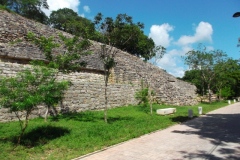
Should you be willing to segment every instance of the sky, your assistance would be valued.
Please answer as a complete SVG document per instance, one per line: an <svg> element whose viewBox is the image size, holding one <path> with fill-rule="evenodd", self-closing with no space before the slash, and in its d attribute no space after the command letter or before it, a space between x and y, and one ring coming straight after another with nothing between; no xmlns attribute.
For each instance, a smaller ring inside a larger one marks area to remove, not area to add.
<svg viewBox="0 0 240 160"><path fill-rule="evenodd" d="M133 17L133 23L141 22L145 24L144 34L153 39L156 45L163 45L166 49L166 53L161 59L157 61L157 66L165 70L176 77L182 77L187 69L188 71L188 66L185 65L182 57L189 51L197 48L199 44L205 45L208 50L221 50L227 54L230 57L234 59L240 59L240 47L237 47L238 39L240 36L240 18L233 18L232 16L235 12L240 11L240 0L129 0L131 1L123 0L47 0L49 5L49 10L44 12L48 15L50 14L52 10L56 10L62 8L71 8L81 16L91 20L100 12L102 13L104 17L110 17L115 18L119 14L126 14Z"/></svg>

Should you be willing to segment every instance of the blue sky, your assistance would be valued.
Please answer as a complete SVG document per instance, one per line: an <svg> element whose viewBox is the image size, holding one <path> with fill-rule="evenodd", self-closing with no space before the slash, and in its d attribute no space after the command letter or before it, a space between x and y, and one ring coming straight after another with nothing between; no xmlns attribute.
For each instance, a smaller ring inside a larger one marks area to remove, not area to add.
<svg viewBox="0 0 240 160"><path fill-rule="evenodd" d="M184 75L184 71L189 68L185 66L181 57L190 50L195 49L198 44L201 43L205 45L209 50L213 49L217 50L218 49L224 51L230 58L239 59L240 53L240 47L237 47L238 39L240 36L240 18L232 18L233 13L240 11L240 0L147 0L129 0L131 1L123 0L60 0L56 1L52 0L48 0L50 10L55 10L66 7L72 9L82 16L89 19L93 19L96 14L100 12L106 17L111 17L115 18L119 13L125 13L128 15L133 17L133 22L142 22L145 24L144 33L153 39L156 45L162 45L167 48L167 52L163 58L159 60L157 65L161 68L165 69L169 73L177 77L181 77ZM48 14L51 12L47 11L45 12Z"/></svg>

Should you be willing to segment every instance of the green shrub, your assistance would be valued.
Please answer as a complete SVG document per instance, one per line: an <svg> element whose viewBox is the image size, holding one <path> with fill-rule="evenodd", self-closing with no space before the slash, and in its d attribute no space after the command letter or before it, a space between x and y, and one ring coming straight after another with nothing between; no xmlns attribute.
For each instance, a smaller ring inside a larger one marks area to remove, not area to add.
<svg viewBox="0 0 240 160"><path fill-rule="evenodd" d="M144 88L142 89L137 92L136 91L135 97L138 101L139 99L139 104L144 104L144 106L147 106L149 103L148 92L148 88Z"/></svg>
<svg viewBox="0 0 240 160"><path fill-rule="evenodd" d="M228 99L230 97L234 95L234 93L231 89L230 87L224 87L221 92L221 97L225 98L223 99Z"/></svg>
<svg viewBox="0 0 240 160"><path fill-rule="evenodd" d="M9 12L13 12L8 8L6 8L8 7L4 5L0 5L0 10L5 10Z"/></svg>

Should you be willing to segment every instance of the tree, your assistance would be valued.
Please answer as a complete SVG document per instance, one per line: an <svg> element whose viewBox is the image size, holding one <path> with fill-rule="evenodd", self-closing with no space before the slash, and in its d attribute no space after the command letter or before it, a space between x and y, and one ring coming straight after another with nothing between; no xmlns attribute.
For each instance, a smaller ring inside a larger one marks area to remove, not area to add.
<svg viewBox="0 0 240 160"><path fill-rule="evenodd" d="M104 91L105 101L104 118L104 120L107 124L107 117L108 101L107 91L109 76L111 72L111 68L112 69L114 68L116 64L115 60L115 56L118 51L119 50L117 50L111 46L103 45L101 45L101 51L99 52L99 56L103 64L104 68L104 77L105 87Z"/></svg>
<svg viewBox="0 0 240 160"><path fill-rule="evenodd" d="M30 115L32 111L37 105L42 104L46 104L47 110L45 116L45 121L47 120L47 116L49 108L52 107L61 101L62 101L64 92L71 83L67 81L57 81L56 79L59 72L67 73L73 71L78 70L80 66L84 65L85 63L79 61L80 56L84 54L88 54L87 48L90 46L90 41L76 37L71 38L67 38L60 34L59 37L63 42L62 46L64 49L62 53L55 55L52 51L56 48L61 46L54 41L52 37L47 38L43 36L38 37L32 33L28 33L27 38L31 41L41 49L45 55L47 62L35 61L32 63L38 65L18 73L16 77L7 78L3 77L0 82L0 106L2 106L10 109L10 112L14 112L18 119L20 123L21 128L21 132L18 141L18 145L24 132L28 125L28 120ZM24 119L23 121L19 112L25 112Z"/></svg>
<svg viewBox="0 0 240 160"><path fill-rule="evenodd" d="M64 53L63 53L56 55L53 54L53 49L60 47L60 44L54 42L54 39L51 37L47 38L43 36L39 37L38 37L32 33L28 33L27 37L30 40L35 44L38 45L45 55L47 61L47 67L56 69L57 70L56 77L59 72L66 73L70 73L68 72L79 70L80 67L84 67L86 64L85 62L81 62L79 61L81 56L84 55L89 54L91 53L87 50L90 45L91 45L89 41L85 39L81 39L75 36L76 37L71 38L67 38L62 35L59 35L59 37L62 41L63 42L62 47L66 48L65 49ZM53 105L55 104L63 99L62 94L63 96L63 92L59 92L59 89L64 88L64 85L60 86L62 85L55 86L54 83L55 79L53 79L54 81L49 81L49 84L53 83L52 85L46 86L45 90L49 90L50 91L45 94L44 93L45 100L44 104L45 102L47 109L45 115L45 121L47 120L47 116L50 108L52 107L54 110ZM34 64L40 65L44 65L44 63L38 61L34 61Z"/></svg>
<svg viewBox="0 0 240 160"><path fill-rule="evenodd" d="M240 70L238 62L238 60L228 59L227 61L217 64L214 68L214 72L216 72L216 76L214 86L218 92L219 98L224 97L228 98L229 97L233 97L234 95L237 96L235 93L237 86L237 80L236 76L238 75ZM224 95L222 94L225 93ZM229 94L226 94L227 93Z"/></svg>
<svg viewBox="0 0 240 160"><path fill-rule="evenodd" d="M149 93L148 88L145 88L142 83L142 87L140 91L139 89L139 91L135 93L135 98L140 101L139 104L143 103L144 107L147 107L149 103L149 99L148 94Z"/></svg>
<svg viewBox="0 0 240 160"><path fill-rule="evenodd" d="M78 15L78 14L71 9L67 8L61 8L63 9L59 9L56 11L52 11L52 13L50 14L49 21L51 26L52 24L52 27L57 29L62 30L66 32L68 28L67 27L69 22L74 21L77 19Z"/></svg>
<svg viewBox="0 0 240 160"><path fill-rule="evenodd" d="M76 36L72 38L67 38L63 35L59 35L59 37L62 41L62 47L66 49L62 51L64 53L58 54L53 54L53 49L58 48L61 46L58 42L57 44L52 37L47 38L43 36L39 37L30 32L27 36L30 41L31 41L38 46L42 50L45 55L46 59L49 63L48 66L57 69L63 73L67 73L71 71L75 71L82 67L86 66L86 62L80 61L81 56L84 55L90 54L91 52L86 50L91 46L91 45L89 41L86 39L82 39Z"/></svg>
<svg viewBox="0 0 240 160"><path fill-rule="evenodd" d="M152 73L152 69L151 68L147 69L150 71L150 74L147 74L147 80L146 78L148 89L148 96L150 100L149 99L150 105L150 112L152 116L153 111L152 107L153 99L153 94L154 92L151 86L151 82L155 80L152 79L154 73ZM154 57L152 61L151 61L153 65L157 66L158 62L163 56L165 54L166 50L163 46L156 46L152 51L152 55L154 55Z"/></svg>
<svg viewBox="0 0 240 160"><path fill-rule="evenodd" d="M145 60L149 60L150 58L154 56L152 51L155 47L153 40L145 35L144 34L142 30L144 28L144 24L139 22L135 23L133 23L132 17L125 14L118 14L115 20L110 17L106 17L103 21L103 15L99 12L95 17L94 22L96 29L100 34L95 34L94 40L110 45L111 45L117 48L125 51L133 55L144 58Z"/></svg>
<svg viewBox="0 0 240 160"><path fill-rule="evenodd" d="M91 39L92 34L96 32L95 31L94 24L89 20L85 18L78 16L78 14L71 9L67 8L63 8L61 9L56 10L58 11L53 11L50 15L49 22L54 28L67 32L74 35L80 36L84 38L89 38Z"/></svg>
<svg viewBox="0 0 240 160"><path fill-rule="evenodd" d="M233 81L236 83L232 84L234 83L231 83L231 88L235 94L232 96L237 97L239 97L240 95L240 67L239 60L234 60L235 62L233 66L235 66L229 71L231 72L228 72L229 77L235 80Z"/></svg>
<svg viewBox="0 0 240 160"><path fill-rule="evenodd" d="M133 26L127 25L124 26L122 30L118 30L118 34L117 32L118 37L114 40L116 44L115 45L116 47L129 53L136 56L143 58L144 60L148 60L154 56L154 54L153 50L155 46L154 42L152 39L145 35L144 34L140 27L138 25L134 24ZM132 37L129 39L130 34ZM122 43L122 42L126 42L127 43Z"/></svg>
<svg viewBox="0 0 240 160"><path fill-rule="evenodd" d="M201 74L201 81L202 83L207 85L208 93L209 97L209 101L211 104L211 91L213 83L217 74L217 72L214 72L214 68L217 64L225 62L226 60L227 55L223 52L219 50L207 51L205 47L203 47L200 45L198 50L193 50L186 53L185 62L189 67L190 69L199 70ZM218 72L220 72L224 69L221 67L220 66Z"/></svg>
<svg viewBox="0 0 240 160"><path fill-rule="evenodd" d="M142 101L144 104L144 106L150 106L150 113L152 116L153 110L152 106L153 100L153 96L155 95L152 83L155 79L153 79L154 72L153 74L151 66L147 64L146 66L148 71L148 73L143 74L139 72L137 72L137 73L142 80L142 88L140 91L136 92L135 97L136 99L140 100L140 104ZM154 52L151 54L155 55L149 62L156 66L157 66L158 62L162 57L165 54L166 50L163 46L158 46L154 48L152 52ZM146 63L148 62L146 61L145 61Z"/></svg>
<svg viewBox="0 0 240 160"><path fill-rule="evenodd" d="M197 92L198 94L203 96L205 94L206 88L206 84L205 86L204 82L201 81L201 74L200 70L189 70L185 72L183 77L179 79L190 83L191 83L197 87Z"/></svg>
<svg viewBox="0 0 240 160"><path fill-rule="evenodd" d="M132 18L126 15L121 14L117 16L115 23L114 23L112 18L108 17L103 20L103 16L100 12L95 16L94 20L94 24L98 27L96 28L100 34L101 35L97 38L101 38L99 42L103 42L101 45L100 51L98 53L100 59L103 64L104 68L104 75L105 89L104 90L105 98L104 121L107 123L107 118L108 100L107 91L109 75L110 75L111 71L115 66L116 65L115 56L119 50L115 48L116 46L116 41L119 31L120 29L120 31L124 29L124 26L127 22L129 25L133 25L132 22ZM129 34L127 41L132 38L131 34L130 36ZM126 43L124 40L122 43Z"/></svg>
<svg viewBox="0 0 240 160"><path fill-rule="evenodd" d="M21 131L18 140L18 144L19 144L24 133L28 125L29 116L36 107L41 103L52 104L58 103L62 97L63 91L67 89L70 83L66 81L59 82L55 81L55 70L48 68L40 66L35 66L35 67L24 70L18 73L16 77L3 77L0 82L0 103L2 107L9 108L10 112L14 112L20 123Z"/></svg>
<svg viewBox="0 0 240 160"><path fill-rule="evenodd" d="M41 95L43 99L43 102L41 103L45 104L47 109L46 110L44 118L46 123L47 119L47 118L49 111L49 109L52 108L52 111L55 111L55 105L56 105L63 100L64 96L64 92L70 85L71 84L70 81L60 81L60 82L56 80L59 72L60 71L52 68L51 69L51 65L49 68L49 65L45 66L44 67L43 63L34 63L33 61L34 66L36 64L40 67L41 67L41 71L44 75L42 76L46 76L48 73L48 78L47 76L44 82L43 80L40 86L39 85L39 90Z"/></svg>
<svg viewBox="0 0 240 160"><path fill-rule="evenodd" d="M21 15L30 19L32 19L44 24L48 24L48 18L44 12L43 13L42 8L48 9L49 6L48 5L47 0L1 0L0 3L1 5L6 6L13 11Z"/></svg>

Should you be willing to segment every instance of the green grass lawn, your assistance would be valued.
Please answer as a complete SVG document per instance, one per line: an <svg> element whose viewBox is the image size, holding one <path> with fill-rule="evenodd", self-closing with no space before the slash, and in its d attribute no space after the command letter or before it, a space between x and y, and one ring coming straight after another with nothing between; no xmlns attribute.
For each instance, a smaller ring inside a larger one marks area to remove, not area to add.
<svg viewBox="0 0 240 160"><path fill-rule="evenodd" d="M56 117L50 117L46 124L42 118L38 118L31 120L20 145L16 146L16 140L20 131L19 122L0 123L0 160L11 159L66 159L71 159L124 141L158 130L163 129L175 124L188 120L187 114L190 107L194 112L194 116L198 116L198 106L203 106L203 113L205 113L227 105L226 101L217 103L207 104L202 104L194 106L185 106L181 107L162 105L153 105L154 113L151 117L149 112L149 108L137 106L130 106L111 109L108 110L108 124L105 123L103 119L104 115L103 111L90 111L66 115L60 115ZM177 112L173 115L161 116L155 114L157 109L168 107L177 107Z"/></svg>

